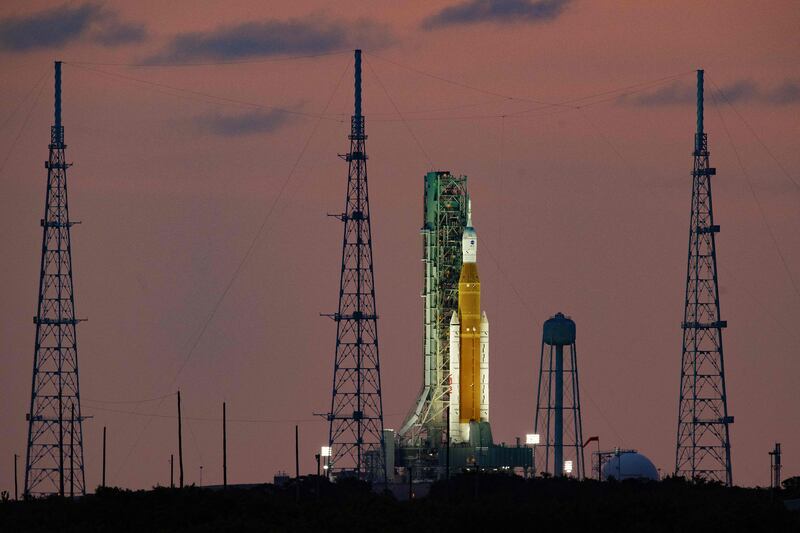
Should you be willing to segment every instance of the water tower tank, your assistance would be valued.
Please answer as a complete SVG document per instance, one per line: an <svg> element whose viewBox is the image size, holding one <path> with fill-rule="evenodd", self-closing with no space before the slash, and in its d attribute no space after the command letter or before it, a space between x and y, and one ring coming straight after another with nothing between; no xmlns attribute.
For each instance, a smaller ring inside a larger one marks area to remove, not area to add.
<svg viewBox="0 0 800 533"><path fill-rule="evenodd" d="M554 346L564 346L574 344L576 336L576 329L575 322L561 313L557 313L552 317L545 321L543 328L543 340L546 344Z"/></svg>
<svg viewBox="0 0 800 533"><path fill-rule="evenodd" d="M603 467L602 472L603 481L612 478L620 481L630 479L651 480L655 481L659 480L659 475L657 470L653 463L645 456L635 451L631 450L627 451L621 450L610 457Z"/></svg>

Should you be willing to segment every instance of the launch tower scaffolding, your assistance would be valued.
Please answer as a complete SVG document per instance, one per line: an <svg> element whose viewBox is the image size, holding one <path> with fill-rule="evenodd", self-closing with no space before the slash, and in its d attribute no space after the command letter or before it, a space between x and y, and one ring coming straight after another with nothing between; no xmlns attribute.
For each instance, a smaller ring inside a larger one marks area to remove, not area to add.
<svg viewBox="0 0 800 533"><path fill-rule="evenodd" d="M427 173L424 179L424 219L421 231L423 238L423 267L424 271L423 292L423 385L417 401L403 424L400 433L406 447L427 448L439 448L442 444L449 390L449 321L458 304L458 284L462 261L462 236L466 226L468 197L466 176L455 176L445 170Z"/></svg>

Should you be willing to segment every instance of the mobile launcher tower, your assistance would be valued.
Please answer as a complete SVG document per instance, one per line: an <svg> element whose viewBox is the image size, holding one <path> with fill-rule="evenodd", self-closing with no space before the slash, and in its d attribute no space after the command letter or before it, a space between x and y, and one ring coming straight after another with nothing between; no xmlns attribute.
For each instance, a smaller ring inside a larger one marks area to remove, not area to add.
<svg viewBox="0 0 800 533"><path fill-rule="evenodd" d="M457 471L467 467L493 469L532 468L532 449L520 446L510 447L494 445L489 420L489 326L487 316L480 309L480 282L477 266L477 233L472 226L470 198L467 189L467 176L454 176L446 170L427 173L424 178L423 254L423 383L418 399L399 431L398 449L394 453L395 465L413 469L414 478L441 478L448 470Z"/></svg>

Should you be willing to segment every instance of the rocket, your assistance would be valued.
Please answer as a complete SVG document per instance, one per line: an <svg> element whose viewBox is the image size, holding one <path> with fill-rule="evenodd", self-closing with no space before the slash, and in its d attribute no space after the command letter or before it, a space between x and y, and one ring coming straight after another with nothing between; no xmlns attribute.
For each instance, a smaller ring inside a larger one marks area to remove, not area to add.
<svg viewBox="0 0 800 533"><path fill-rule="evenodd" d="M450 358L450 399L449 406L450 424L449 431L451 443L469 442L470 422L489 422L489 323L485 312L481 313L480 302L480 282L477 266L477 234L472 226L471 201L468 205L467 225L462 236L462 264L459 282L458 297L458 310L451 315L449 336Z"/></svg>

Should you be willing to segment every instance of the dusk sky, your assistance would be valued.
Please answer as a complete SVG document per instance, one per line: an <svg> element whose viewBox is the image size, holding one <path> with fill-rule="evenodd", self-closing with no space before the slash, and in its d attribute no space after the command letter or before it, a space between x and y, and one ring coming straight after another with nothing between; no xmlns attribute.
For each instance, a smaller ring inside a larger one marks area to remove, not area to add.
<svg viewBox="0 0 800 533"><path fill-rule="evenodd" d="M222 482L221 402L228 402L229 483L263 482L294 466L294 424L300 425L302 473L315 472L314 455L327 439L327 422L312 414L329 410L336 325L321 315L337 308L342 224L327 215L343 208L347 167L336 155L347 151L352 98L352 49L364 49L364 96L385 424L397 430L420 390L422 371L422 178L433 169L469 175L484 307L491 322L492 429L495 441L510 443L533 430L542 322L559 310L576 320L584 436L599 436L601 449L633 448L650 457L664 475L674 468L694 127L694 70L706 69L706 128L715 176L713 186L722 319L729 321L724 340L734 482L742 486L769 484L769 452L777 441L784 447L784 477L800 474L800 328L800 192L800 4L794 0L761 2L501 0L287 2L229 1L50 2L13 0L0 5L0 295L0 391L0 490L13 491L13 454L18 452L22 486L31 382L46 170L53 98L53 60L63 60L63 101L71 218L83 222L71 230L77 314L80 372L88 490L100 484L102 429L108 426L108 484L137 489L169 483L169 455L177 452L174 390L183 393L186 482Z"/></svg>

